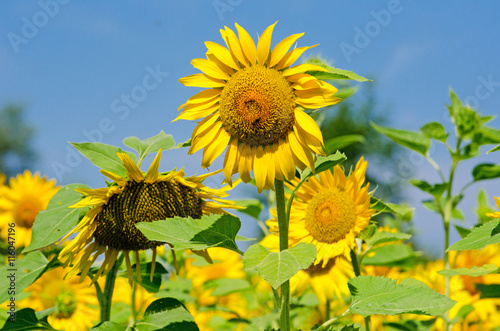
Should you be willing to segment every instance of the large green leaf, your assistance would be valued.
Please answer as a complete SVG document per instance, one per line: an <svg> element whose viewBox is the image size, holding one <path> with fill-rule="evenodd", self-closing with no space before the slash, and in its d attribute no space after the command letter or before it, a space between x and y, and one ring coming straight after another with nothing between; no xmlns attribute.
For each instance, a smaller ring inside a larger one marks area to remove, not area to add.
<svg viewBox="0 0 500 331"><path fill-rule="evenodd" d="M75 148L95 165L101 169L109 171L120 176L126 176L127 172L122 162L116 153L126 153L131 158L133 162L137 162L135 154L123 150L115 146L95 142L93 143L69 143Z"/></svg>
<svg viewBox="0 0 500 331"><path fill-rule="evenodd" d="M142 331L166 330L173 331L199 331L199 329L195 322L193 317L182 303L176 299L172 298L163 298L155 301L148 306L141 321L136 322L135 329Z"/></svg>
<svg viewBox="0 0 500 331"><path fill-rule="evenodd" d="M472 174L475 182L476 181L491 179L498 178L500 177L500 165L497 165L489 163L485 163L477 165L473 168Z"/></svg>
<svg viewBox="0 0 500 331"><path fill-rule="evenodd" d="M331 154L348 146L356 143L360 143L364 144L366 141L365 137L361 135L355 134L351 134L353 135L344 135L335 137L325 141L324 146L325 151L327 154Z"/></svg>
<svg viewBox="0 0 500 331"><path fill-rule="evenodd" d="M272 287L276 289L283 283L288 280L300 270L308 268L313 263L317 253L316 248L313 244L307 243L299 243L298 245L280 252L271 252L266 248L258 244L250 246L243 257L243 262L246 270L256 270L258 274L266 280Z"/></svg>
<svg viewBox="0 0 500 331"><path fill-rule="evenodd" d="M47 320L47 316L42 317L37 315L33 309L29 308L25 308L15 312L15 322L8 320L0 330L1 331L20 331L37 330L41 330L58 331L49 324Z"/></svg>
<svg viewBox="0 0 500 331"><path fill-rule="evenodd" d="M413 279L406 279L397 284L395 280L383 277L363 276L359 276L349 280L348 284L352 297L352 302L349 309L352 313L358 314L366 317L374 314L389 315L395 315L407 313L436 316L442 314L454 306L455 302L447 297L436 292L423 283Z"/></svg>
<svg viewBox="0 0 500 331"><path fill-rule="evenodd" d="M334 166L339 164L346 160L347 158L344 153L337 151L336 153L331 155L325 156L318 156L318 157L315 163L315 168L314 173L317 174L323 171L325 171L333 168ZM302 175L302 180L304 180L313 175L313 174L309 168L306 168Z"/></svg>
<svg viewBox="0 0 500 331"><path fill-rule="evenodd" d="M439 271L438 273L444 276L448 276L449 277L457 275L464 275L468 276L475 277L481 276L494 273L498 273L499 269L496 265L492 264L487 264L480 267L474 266L471 268L463 268L447 269Z"/></svg>
<svg viewBox="0 0 500 331"><path fill-rule="evenodd" d="M49 262L45 256L39 251L36 251L29 253L21 259L12 261L4 265L0 270L0 278L2 282L0 294L0 302L2 303L10 299L14 295L10 291L11 283L14 282L14 289L16 294L20 293L37 279L45 270Z"/></svg>
<svg viewBox="0 0 500 331"><path fill-rule="evenodd" d="M77 225L81 213L86 212L89 208L67 208L80 201L82 195L74 190L76 188L90 188L82 184L71 184L63 187L56 193L50 201L46 209L38 214L33 225L31 243L23 251L23 253L44 247L53 243L68 233L71 229Z"/></svg>
<svg viewBox="0 0 500 331"><path fill-rule="evenodd" d="M420 128L421 132L428 137L442 142L446 142L448 135L445 130L444 128L440 123L436 122L432 122L427 124Z"/></svg>
<svg viewBox="0 0 500 331"><path fill-rule="evenodd" d="M495 219L478 227L473 228L467 236L449 247L446 251L461 250L474 250L481 249L488 245L493 244L500 243L500 219Z"/></svg>
<svg viewBox="0 0 500 331"><path fill-rule="evenodd" d="M174 140L170 134L166 135L164 131L161 131L158 135L142 140L134 136L125 138L123 141L124 145L125 145L137 151L139 155L139 160L143 160L148 154L157 152L161 149L164 151L173 148L175 144Z"/></svg>
<svg viewBox="0 0 500 331"><path fill-rule="evenodd" d="M409 183L427 193L428 193L437 198L441 197L447 187L447 183L434 184L430 184L423 180L417 179L411 179L410 178Z"/></svg>
<svg viewBox="0 0 500 331"><path fill-rule="evenodd" d="M423 155L426 155L430 147L431 142L429 137L421 133L403 130L389 128L380 126L372 122L371 121L371 126L378 132L384 135L392 140L398 144L413 150Z"/></svg>
<svg viewBox="0 0 500 331"><path fill-rule="evenodd" d="M360 82L370 81L369 79L365 78L354 73L354 72L332 67L326 65L324 62L317 58L310 58L304 63L309 63L313 64L318 65L328 70L327 72L321 71L308 71L307 73L319 79L328 80L335 80L339 79L344 80L352 80Z"/></svg>
<svg viewBox="0 0 500 331"><path fill-rule="evenodd" d="M500 284L476 284L477 289L481 292L480 299L493 298L500 298Z"/></svg>
<svg viewBox="0 0 500 331"><path fill-rule="evenodd" d="M136 224L136 227L150 240L168 243L172 245L174 250L183 250L187 249L198 250L202 250L211 247L223 247L240 253L235 241L235 237L241 226L240 220L236 217L228 214L214 215L207 216L205 215L198 219L176 217L164 220L153 222L144 222Z"/></svg>
<svg viewBox="0 0 500 331"><path fill-rule="evenodd" d="M386 245L375 248L366 253L368 254L363 258L362 263L366 265L392 265L400 261L410 258L414 256L413 250L409 246L405 245L395 244ZM371 254L376 253L373 255Z"/></svg>

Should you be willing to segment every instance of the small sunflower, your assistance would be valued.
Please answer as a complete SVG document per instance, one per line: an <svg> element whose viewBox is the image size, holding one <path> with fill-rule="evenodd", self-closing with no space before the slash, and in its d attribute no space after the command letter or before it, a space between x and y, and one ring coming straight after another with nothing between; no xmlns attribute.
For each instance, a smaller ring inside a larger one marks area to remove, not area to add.
<svg viewBox="0 0 500 331"><path fill-rule="evenodd" d="M31 293L29 297L19 302L19 307L27 307L32 308L36 311L42 311L53 307L57 308L54 312L48 316L48 323L56 329L71 331L80 331L89 330L99 319L98 301L95 295L95 291L91 286L89 278L80 284L77 279L63 280L63 274L58 267L45 273L38 280L24 291Z"/></svg>
<svg viewBox="0 0 500 331"><path fill-rule="evenodd" d="M53 196L59 189L55 184L55 180L49 180L41 176L38 172L33 175L28 169L23 174L19 174L14 178L10 178L9 185L1 185L0 190L0 235L3 239L7 239L7 228L9 223L15 223L16 227L16 246L23 247L28 246L31 241L32 226L38 213L46 208L48 203ZM0 183L3 183L4 177L0 179Z"/></svg>
<svg viewBox="0 0 500 331"><path fill-rule="evenodd" d="M364 186L367 163L362 156L354 170L347 178L340 166L334 166L333 173L329 171L320 172L318 178L312 177L302 184L297 192L297 199L293 200L289 223L289 233L290 247L300 242L314 243L318 251L315 264L321 263L324 268L330 259L340 256L344 256L350 259L350 250L355 247L355 237L368 225L374 210L370 209L370 203L369 184ZM271 219L267 223L273 233L278 234L278 219ZM299 181L295 178L288 187L293 190ZM275 210L271 211L276 215Z"/></svg>
<svg viewBox="0 0 500 331"><path fill-rule="evenodd" d="M277 44L271 52L271 38L275 23L267 28L260 37L256 46L252 38L243 28L236 24L239 38L228 26L220 32L228 48L214 42L206 42L207 52L207 59L198 58L191 61L193 66L203 72L182 78L179 81L186 86L209 88L192 96L179 109L183 109L176 119L194 120L203 119L192 132L192 142L189 155L203 148L202 167L208 167L228 147L225 157L223 167L226 182L231 183L232 174L238 174L245 183L251 180L250 172L253 171L258 191L274 187L274 180L294 179L296 167L314 169L315 154L324 155L322 134L317 124L305 111L333 105L342 99L332 96L338 91L335 87L306 73L308 71L327 71L315 64L302 64L290 67L305 51L318 45L289 49L304 33L291 35Z"/></svg>
<svg viewBox="0 0 500 331"><path fill-rule="evenodd" d="M162 153L160 149L145 175L126 153L117 153L127 171L127 177L122 177L102 169L101 173L114 181L108 187L96 189L75 189L87 197L71 207L75 208L92 206L77 226L64 237L61 241L73 234L80 233L60 252L61 256L69 254L64 266L73 265L72 270L67 274L68 278L81 273L80 279L84 279L92 265L100 255L105 254L100 268L94 276L94 281L102 274L108 272L114 264L120 251L124 252L130 281L132 281L132 271L129 252L134 251L136 261L139 261L139 251L153 249L153 267L150 274L152 278L156 256L156 248L167 243L148 240L134 225L138 223L162 220L176 216L198 218L205 214L224 212L222 208L233 208L234 202L220 199L227 196L228 186L218 189L206 188L201 182L207 177L216 173L210 173L200 176L184 177L184 172L175 170L160 174L158 169ZM140 279L140 269L137 267L137 278Z"/></svg>

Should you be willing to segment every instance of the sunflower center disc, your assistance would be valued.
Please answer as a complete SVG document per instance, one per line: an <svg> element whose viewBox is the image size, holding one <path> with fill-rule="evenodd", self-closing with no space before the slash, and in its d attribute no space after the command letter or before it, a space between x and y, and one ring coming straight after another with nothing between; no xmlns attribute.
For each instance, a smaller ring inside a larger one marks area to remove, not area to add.
<svg viewBox="0 0 500 331"><path fill-rule="evenodd" d="M16 207L15 218L17 224L22 227L27 228L31 228L35 220L35 218L38 212L43 209L37 202L40 200L35 197L31 197L26 201L22 202Z"/></svg>
<svg viewBox="0 0 500 331"><path fill-rule="evenodd" d="M77 305L77 301L75 295L71 293L65 292L63 292L56 296L56 317L59 318L69 318L72 316L76 309Z"/></svg>
<svg viewBox="0 0 500 331"><path fill-rule="evenodd" d="M341 191L337 188L331 188L319 192L308 204L305 217L305 224L306 228L317 241L329 243L334 243L344 238L355 226L357 217L354 202L348 193Z"/></svg>
<svg viewBox="0 0 500 331"><path fill-rule="evenodd" d="M238 71L232 76L222 91L220 103L220 115L224 128L234 137L240 141L254 146L274 144L284 137L292 130L295 119L294 113L295 105L295 95L290 83L276 70L263 67L258 64Z"/></svg>
<svg viewBox="0 0 500 331"><path fill-rule="evenodd" d="M97 227L94 233L94 238L101 244L120 250L144 250L166 244L161 242L148 240L134 225L141 222L152 222L177 216L198 219L202 217L202 200L198 198L194 189L175 182L164 182L150 183L129 181L121 193L112 196L96 217Z"/></svg>

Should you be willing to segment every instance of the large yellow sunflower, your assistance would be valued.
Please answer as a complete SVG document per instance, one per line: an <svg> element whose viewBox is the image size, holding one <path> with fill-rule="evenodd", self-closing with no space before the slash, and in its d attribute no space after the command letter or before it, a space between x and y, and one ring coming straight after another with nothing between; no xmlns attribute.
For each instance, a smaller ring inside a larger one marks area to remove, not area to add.
<svg viewBox="0 0 500 331"><path fill-rule="evenodd" d="M59 189L55 184L55 180L49 180L41 176L38 172L33 175L28 169L23 174L19 174L14 178L10 178L9 185L3 185L0 189L0 235L3 239L7 239L7 228L9 223L15 223L15 247L26 247L31 241L31 229L36 217L37 213L45 209L48 203L53 196Z"/></svg>
<svg viewBox="0 0 500 331"><path fill-rule="evenodd" d="M24 291L31 293L29 297L19 302L19 308L33 308L36 312L55 307L56 311L49 315L48 322L56 329L70 331L78 331L89 330L99 319L98 301L95 295L95 291L91 285L89 278L80 284L77 279L63 280L63 274L59 268L56 268L43 274L40 278Z"/></svg>
<svg viewBox="0 0 500 331"><path fill-rule="evenodd" d="M102 174L114 181L108 187L96 189L75 189L87 197L71 207L75 208L92 206L77 226L64 237L61 241L75 233L80 233L61 252L61 257L69 253L69 257L65 262L65 266L74 265L66 277L71 277L81 272L81 280L85 277L92 265L100 255L105 254L104 259L98 271L94 276L94 280L111 269L120 251L124 252L130 281L132 281L132 271L129 252L134 251L136 261L139 261L139 251L153 249L153 267L151 271L151 278L154 272L154 264L156 257L156 247L163 246L165 242L150 241L135 227L136 223L163 220L174 216L199 218L204 214L223 213L223 208L233 208L234 202L220 199L227 196L228 186L218 189L206 188L202 183L203 179L215 173L210 173L200 176L184 177L184 172L175 170L160 174L158 169L162 153L160 149L146 174L124 153L117 153L127 171L127 177L122 177L105 170L101 170ZM140 268L137 268L137 278L140 279Z"/></svg>
<svg viewBox="0 0 500 331"><path fill-rule="evenodd" d="M273 188L275 179L294 179L296 167L314 169L315 154L324 155L322 134L318 126L305 110L330 106L341 100L333 95L338 91L335 87L306 73L308 71L327 71L323 68L313 64L303 64L290 67L306 50L318 45L289 49L304 33L291 35L277 44L271 52L271 38L275 23L267 28L260 37L256 46L252 38L243 28L236 24L239 38L228 26L220 32L228 48L213 42L206 42L207 51L205 60L200 58L192 60L191 65L203 72L182 78L179 81L186 86L209 88L192 96L179 109L183 109L176 119L194 120L203 119L192 132L192 143L189 155L203 148L202 167L208 167L228 147L223 164L225 179L231 185L231 175L238 174L244 182L249 182L253 171L258 190Z"/></svg>
<svg viewBox="0 0 500 331"><path fill-rule="evenodd" d="M327 171L319 173L318 178L312 177L302 184L297 192L297 198L293 201L290 215L289 232L290 247L300 242L314 243L318 251L315 264L321 263L324 268L330 259L343 255L350 260L350 250L355 247L355 237L368 225L374 210L370 209L369 183L364 186L367 163L362 156L352 173L347 178L339 165L335 166L333 172ZM278 219L272 219L267 222L271 232L277 235L278 231ZM300 180L294 179L289 186L293 191ZM272 210L274 217L277 211Z"/></svg>

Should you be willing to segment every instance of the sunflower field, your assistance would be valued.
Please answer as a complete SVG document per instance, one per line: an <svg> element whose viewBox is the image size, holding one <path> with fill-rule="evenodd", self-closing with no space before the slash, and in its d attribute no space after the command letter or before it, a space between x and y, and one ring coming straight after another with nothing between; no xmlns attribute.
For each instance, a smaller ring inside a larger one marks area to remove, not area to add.
<svg viewBox="0 0 500 331"><path fill-rule="evenodd" d="M500 129L494 114L481 114L473 98L460 96L449 85L446 104L440 106L443 116L429 118L423 112L412 117L417 129L410 130L398 125L360 115L345 125L326 125L332 116L375 80L354 65L337 68L314 41L315 31L328 22L309 22L306 40L300 31L279 31L281 22L252 22L260 31L244 27L234 22L220 24L220 31L206 31L213 39L203 44L184 30L182 44L176 48L177 62L195 67L175 78L150 65L141 83L111 103L111 111L118 119L103 118L95 130L83 130L85 138L66 144L65 163L52 161L54 175L32 166L12 171L1 142L14 135L5 124L0 141L0 195L0 251L3 261L0 271L0 330L193 331L402 330L406 331L459 330L500 330ZM25 20L21 32L36 27L41 37L7 34L11 44L21 52L43 38L40 12L56 20L73 5L57 0L41 0L39 11ZM164 81L174 81L176 92L167 97L177 108L164 109L161 119L140 111L139 91L145 97ZM387 145L414 160L412 173L402 182L383 183L382 173L395 177L394 159L380 152ZM116 141L104 141L127 116L137 116L133 123L150 134L122 134ZM380 29L398 18L398 7L390 1L386 9L371 13ZM218 18L237 10L242 1L213 1ZM351 57L363 48L357 44L340 46L343 53ZM491 74L480 91L493 93L497 84ZM438 250L430 253L415 236L422 236ZM474 200L473 214L464 212L464 197ZM72 170L85 169L95 181L87 181ZM430 223L422 227L420 208L426 208ZM102 81L92 84L97 99ZM361 153L351 154L353 146L365 146ZM400 192L409 189L416 196L409 198ZM493 195L483 188L496 183ZM82 117L72 119L87 124L83 110ZM367 23L365 36L373 37ZM354 125L367 124L355 133ZM189 130L168 130L180 125ZM107 79L94 73L96 81Z"/></svg>

